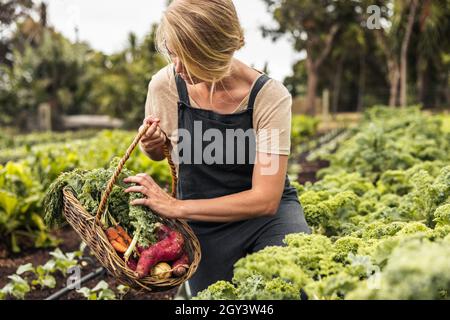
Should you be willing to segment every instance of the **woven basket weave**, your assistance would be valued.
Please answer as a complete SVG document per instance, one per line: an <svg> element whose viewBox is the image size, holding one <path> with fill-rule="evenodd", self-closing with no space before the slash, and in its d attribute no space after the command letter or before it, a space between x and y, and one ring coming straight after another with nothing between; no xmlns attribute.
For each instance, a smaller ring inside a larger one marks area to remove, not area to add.
<svg viewBox="0 0 450 320"><path fill-rule="evenodd" d="M110 243L105 233L102 225L100 221L100 217L106 207L107 201L113 186L122 170L125 163L138 143L149 127L149 125L145 125L135 138L124 155L110 180L106 189L102 196L96 216L89 214L81 204L71 190L66 187L63 191L64 204L63 213L68 222L81 238L89 247L99 261L118 281L135 289L143 289L154 292L169 290L180 285L191 277L195 272L199 264L201 257L200 245L197 238L187 223L181 220L177 220L167 219L157 215L157 219L163 224L181 233L185 240L184 249L188 253L190 260L190 265L185 275L161 280L155 277L149 276L140 279L136 276L135 272L128 268L125 261L118 255ZM169 152L166 145L164 151L169 163L171 169L172 183L172 196L176 196L176 186L177 180L175 168Z"/></svg>

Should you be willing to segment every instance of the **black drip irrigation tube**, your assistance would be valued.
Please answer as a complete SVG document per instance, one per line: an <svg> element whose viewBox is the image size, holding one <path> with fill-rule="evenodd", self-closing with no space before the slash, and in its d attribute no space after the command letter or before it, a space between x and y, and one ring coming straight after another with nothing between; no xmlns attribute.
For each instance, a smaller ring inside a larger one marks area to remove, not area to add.
<svg viewBox="0 0 450 320"><path fill-rule="evenodd" d="M106 273L106 269L102 267L100 267L95 270L91 272L83 277L78 281L69 286L67 286L49 296L44 300L56 300L65 295L70 291L74 289L76 286L81 285L81 284L97 277L102 276Z"/></svg>

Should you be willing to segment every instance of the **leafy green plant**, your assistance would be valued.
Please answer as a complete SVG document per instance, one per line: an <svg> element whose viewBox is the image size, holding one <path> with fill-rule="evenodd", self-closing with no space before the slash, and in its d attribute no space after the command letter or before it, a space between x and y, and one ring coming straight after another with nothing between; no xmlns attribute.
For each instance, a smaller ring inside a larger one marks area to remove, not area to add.
<svg viewBox="0 0 450 320"><path fill-rule="evenodd" d="M337 153L329 157L332 165L321 172L321 180L313 184L296 185L306 218L314 233L310 235L302 234L287 235L282 247L271 246L238 260L234 266L234 276L231 282L219 281L198 294L197 299L300 299L302 289L309 299L448 299L450 290L449 274L450 208L450 141L438 120L424 115L416 108L402 110L383 108L374 108L366 113L366 120L354 132L354 136L339 147Z"/></svg>
<svg viewBox="0 0 450 320"><path fill-rule="evenodd" d="M77 292L79 293L88 300L116 300L116 296L113 290L110 289L108 283L102 280L93 288L92 289L85 287L78 289Z"/></svg>
<svg viewBox="0 0 450 320"><path fill-rule="evenodd" d="M4 166L0 165L0 237L11 247L13 252L19 252L21 244L31 240L35 247L44 247L57 244L55 240L48 234L41 215L41 200L43 195L41 185L34 179L30 169L26 164L9 162Z"/></svg>
<svg viewBox="0 0 450 320"><path fill-rule="evenodd" d="M45 264L34 267L32 263L21 265L17 268L16 273L8 277L11 281L6 284L0 291L0 299L4 299L9 296L18 299L24 299L26 294L37 288L48 288L52 289L56 287L56 281L54 274L58 272L65 276L70 268L79 265L79 258L81 258L86 245L82 243L78 251L64 253L58 248L49 253L53 258L49 259Z"/></svg>
<svg viewBox="0 0 450 320"><path fill-rule="evenodd" d="M63 173L77 169L84 170L92 170L102 168L107 168L112 158L122 155L137 132L103 130L91 138L82 139L52 143L48 143L52 134L48 134L44 144L32 144L26 152L27 156L18 162L8 162L5 166L0 165L0 236L9 246L13 252L18 252L25 243L29 242L36 247L54 246L58 243L49 233L42 220L43 212L42 201L44 197L43 191L47 189L54 180ZM168 186L170 181L170 171L167 162L154 162L141 152L136 150L127 163L127 168L137 172L145 172L151 175L161 186ZM27 137L21 140L36 142ZM55 134L57 141L60 134ZM4 152L0 150L0 157Z"/></svg>
<svg viewBox="0 0 450 320"><path fill-rule="evenodd" d="M14 275L7 276L11 281L7 284L1 289L0 290L0 299L5 299L7 296L11 296L17 299L24 299L25 295L32 290L31 289L31 288L27 281L15 273Z"/></svg>

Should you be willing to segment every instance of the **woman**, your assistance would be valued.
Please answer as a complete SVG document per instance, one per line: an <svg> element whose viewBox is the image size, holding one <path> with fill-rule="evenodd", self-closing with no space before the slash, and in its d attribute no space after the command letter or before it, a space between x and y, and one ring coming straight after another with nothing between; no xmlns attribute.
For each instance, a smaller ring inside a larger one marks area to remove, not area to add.
<svg viewBox="0 0 450 320"><path fill-rule="evenodd" d="M291 96L283 85L234 58L234 52L244 45L244 37L232 0L176 0L167 8L157 32L157 47L169 57L172 63L154 75L149 85L146 106L146 122L151 125L141 142L141 149L153 160L164 160L163 145L167 143L178 160L178 175L177 198L172 198L154 182L152 178L144 174L128 178L125 182L138 184L127 189L127 192L141 192L145 197L131 204L147 206L161 215L170 218L186 219L198 237L202 251L202 260L196 273L189 282L194 295L216 281L221 280L231 280L233 273L233 264L242 257L270 245L282 245L286 233L309 232L296 191L290 184L286 174L290 143ZM183 141L183 151L179 150Z"/></svg>

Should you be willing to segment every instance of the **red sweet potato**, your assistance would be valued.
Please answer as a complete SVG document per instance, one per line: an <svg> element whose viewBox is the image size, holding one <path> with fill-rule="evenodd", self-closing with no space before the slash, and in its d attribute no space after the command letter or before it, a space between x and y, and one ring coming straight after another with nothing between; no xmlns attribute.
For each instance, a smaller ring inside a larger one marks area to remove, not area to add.
<svg viewBox="0 0 450 320"><path fill-rule="evenodd" d="M148 248L146 247L142 247L144 246L137 245L136 247L139 254L139 255L143 253L142 252L146 250Z"/></svg>
<svg viewBox="0 0 450 320"><path fill-rule="evenodd" d="M147 276L151 268L159 262L168 261L172 261L179 258L182 253L183 248L184 240L181 234L176 231L170 230L165 238L142 252L140 257L138 263L136 270L137 276L140 278Z"/></svg>
<svg viewBox="0 0 450 320"><path fill-rule="evenodd" d="M187 270L189 267L189 257L187 253L185 252L183 252L181 256L172 264L172 274L177 277L183 276L187 271Z"/></svg>
<svg viewBox="0 0 450 320"><path fill-rule="evenodd" d="M137 266L137 261L134 259L129 259L127 262L127 264L128 268L129 268L134 271L136 270Z"/></svg>
<svg viewBox="0 0 450 320"><path fill-rule="evenodd" d="M161 224L158 228L157 235L158 236L158 240L160 241L167 237L168 235L172 230L168 227L166 226Z"/></svg>

